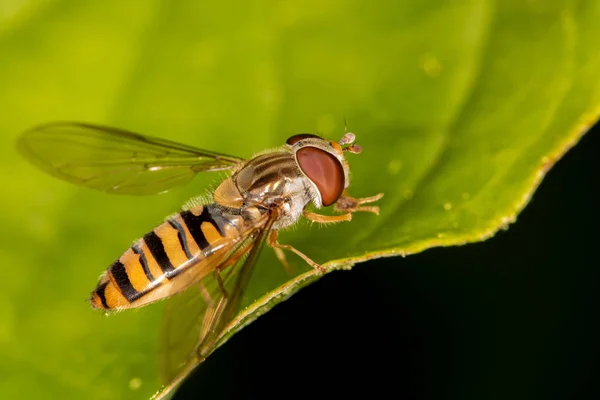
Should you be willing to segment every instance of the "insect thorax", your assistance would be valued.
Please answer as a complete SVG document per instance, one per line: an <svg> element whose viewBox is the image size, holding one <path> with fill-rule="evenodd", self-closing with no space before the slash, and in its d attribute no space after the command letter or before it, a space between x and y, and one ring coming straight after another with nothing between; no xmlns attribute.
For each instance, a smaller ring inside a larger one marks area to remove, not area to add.
<svg viewBox="0 0 600 400"><path fill-rule="evenodd" d="M291 151L278 151L257 156L246 163L229 178L222 182L214 193L214 201L221 205L232 208L252 207L256 206L263 207L269 207L275 204L280 204L281 216L274 226L275 229L280 229L294 223L300 216L305 206L313 200L311 195L310 184L300 170Z"/></svg>

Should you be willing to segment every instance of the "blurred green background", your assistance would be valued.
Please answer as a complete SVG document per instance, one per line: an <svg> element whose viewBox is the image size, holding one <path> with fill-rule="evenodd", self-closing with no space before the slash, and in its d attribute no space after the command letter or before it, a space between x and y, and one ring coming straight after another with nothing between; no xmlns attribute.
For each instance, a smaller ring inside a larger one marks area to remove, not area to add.
<svg viewBox="0 0 600 400"><path fill-rule="evenodd" d="M513 221L545 173L596 119L600 104L600 54L596 49L600 3L592 0L466 1L262 1L258 2L148 1L0 1L0 164L3 184L0 259L5 267L5 285L0 294L0 391L5 398L146 398L157 389L156 362L161 305L108 317L90 311L86 298L101 272L129 245L191 197L208 192L220 176L199 177L193 184L164 195L140 198L105 195L57 181L28 165L15 151L14 140L20 132L36 124L56 120L79 120L116 126L240 156L276 146L296 132L315 132L337 139L344 131L344 116L366 151L350 159L355 196L385 192L381 216L359 215L351 224L322 229L304 223L281 236L320 262L419 252L425 248L482 240ZM559 166L515 226L488 243L434 250L415 256L372 261L348 273L334 273L258 320L215 354L181 390L180 398L278 397L284 390L314 392L318 381L338 396L361 389L393 391L409 398L576 398L585 394L597 357L597 326L592 305L597 304L597 258L591 250L598 196L594 192L598 134L589 134L566 167ZM266 251L246 302L278 287L289 278Z"/></svg>

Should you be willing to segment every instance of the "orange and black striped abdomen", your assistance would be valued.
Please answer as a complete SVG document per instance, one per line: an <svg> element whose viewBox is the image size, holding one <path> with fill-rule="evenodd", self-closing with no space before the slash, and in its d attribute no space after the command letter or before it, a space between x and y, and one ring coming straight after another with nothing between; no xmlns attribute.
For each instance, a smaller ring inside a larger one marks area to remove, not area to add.
<svg viewBox="0 0 600 400"><path fill-rule="evenodd" d="M108 310L138 307L161 299L182 290L214 269L220 261L216 253L223 254L236 243L240 235L239 227L243 226L243 219L239 216L226 214L216 205L211 204L204 206L198 206L174 215L139 240L111 265L101 278L91 297L91 306Z"/></svg>

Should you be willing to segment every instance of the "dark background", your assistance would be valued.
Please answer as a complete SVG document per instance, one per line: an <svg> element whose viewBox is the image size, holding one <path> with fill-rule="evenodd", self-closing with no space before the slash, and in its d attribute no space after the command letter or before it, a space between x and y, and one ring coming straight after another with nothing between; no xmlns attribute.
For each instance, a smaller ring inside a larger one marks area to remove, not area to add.
<svg viewBox="0 0 600 400"><path fill-rule="evenodd" d="M598 230L600 198L597 190L600 148L600 127L596 126L550 171L531 201L514 224L488 241L459 247L432 249L417 255L377 260L357 265L352 271L332 273L278 306L236 335L192 375L177 394L176 399L289 398L343 398L365 393L369 398L450 399L578 399L600 398L598 305L600 276L598 249Z"/></svg>

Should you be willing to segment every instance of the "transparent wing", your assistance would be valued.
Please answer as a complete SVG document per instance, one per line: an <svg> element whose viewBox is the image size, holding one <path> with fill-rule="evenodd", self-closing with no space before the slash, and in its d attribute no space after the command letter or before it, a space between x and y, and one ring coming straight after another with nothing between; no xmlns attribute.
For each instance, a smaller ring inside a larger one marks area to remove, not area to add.
<svg viewBox="0 0 600 400"><path fill-rule="evenodd" d="M221 273L224 291L216 278L215 272L181 294L169 299L165 307L162 326L159 361L160 365L159 371L162 381L167 385L154 399L160 399L172 390L198 365L213 351L223 329L235 316L239 310L241 299L260 253L277 217L277 213L270 213L266 221L231 254L231 266L226 267Z"/></svg>
<svg viewBox="0 0 600 400"><path fill-rule="evenodd" d="M243 159L201 149L166 140L108 127L71 122L56 122L37 127L24 133L19 137L17 145L22 155L35 165L51 175L76 184L115 194L153 194L163 192L173 187L187 183L199 172L231 169L244 161Z"/></svg>

